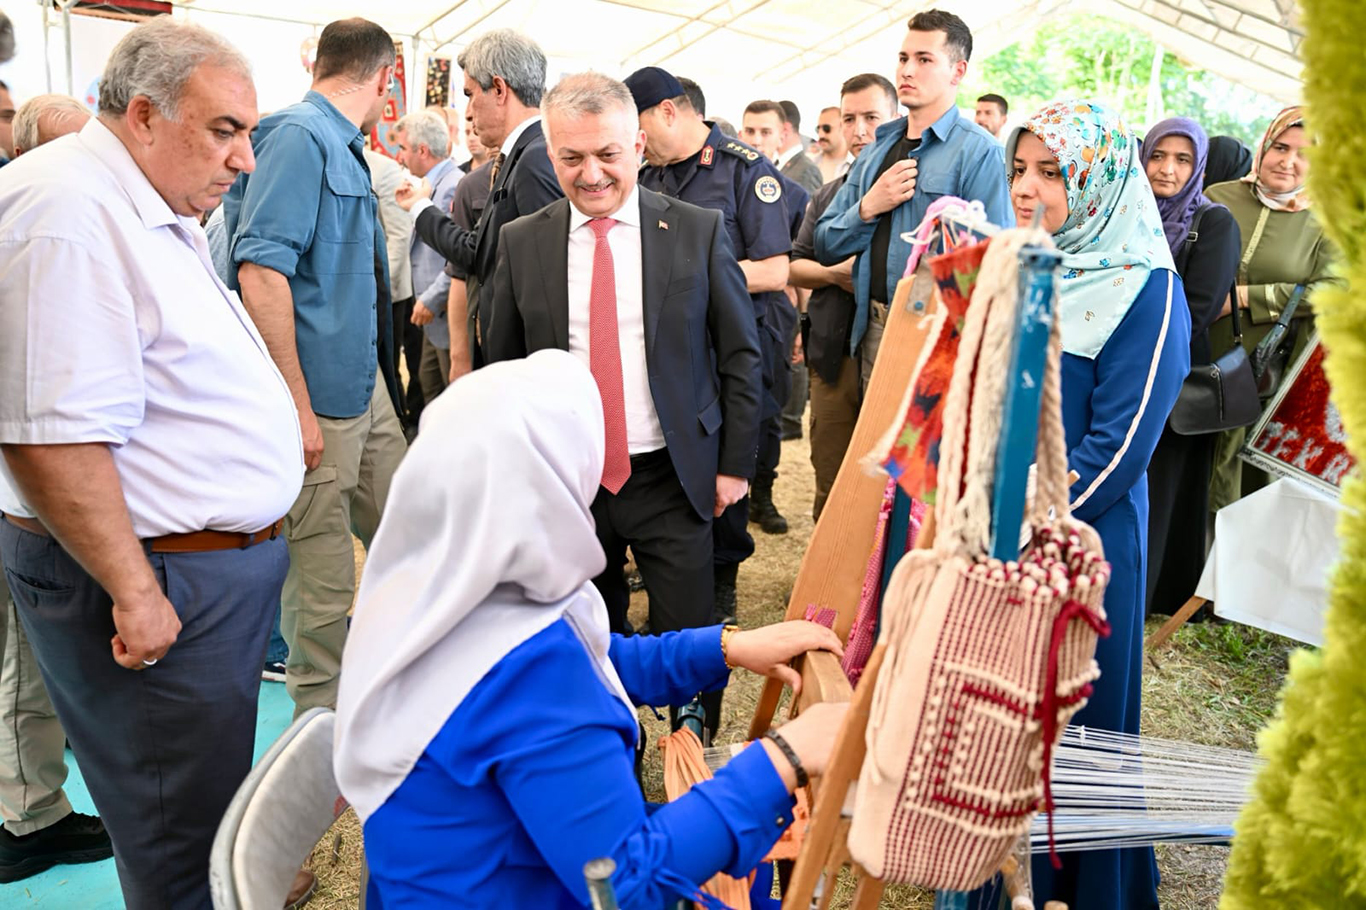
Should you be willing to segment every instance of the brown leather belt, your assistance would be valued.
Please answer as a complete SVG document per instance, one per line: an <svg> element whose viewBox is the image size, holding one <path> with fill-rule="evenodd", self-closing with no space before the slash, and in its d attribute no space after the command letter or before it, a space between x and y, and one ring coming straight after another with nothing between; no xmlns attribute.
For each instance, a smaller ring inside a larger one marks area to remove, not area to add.
<svg viewBox="0 0 1366 910"><path fill-rule="evenodd" d="M172 534L146 540L152 552L161 553L194 553L247 548L277 537L281 531L283 519L279 519L270 526L253 533L208 530L186 533ZM0 513L6 521L24 530L46 537L52 536L39 520Z"/></svg>

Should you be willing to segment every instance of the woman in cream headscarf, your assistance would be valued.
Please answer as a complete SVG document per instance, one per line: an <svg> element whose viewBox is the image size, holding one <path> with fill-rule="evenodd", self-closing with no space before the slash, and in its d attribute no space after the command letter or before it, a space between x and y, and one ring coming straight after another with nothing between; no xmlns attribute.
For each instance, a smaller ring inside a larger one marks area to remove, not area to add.
<svg viewBox="0 0 1366 910"><path fill-rule="evenodd" d="M488 366L454 384L424 412L422 431L395 477L387 511L370 551L341 675L335 761L338 783L362 819L370 871L369 907L584 907L583 863L607 855L616 861L613 883L622 907L657 910L721 871L744 876L760 862L792 817L792 793L802 772L820 774L843 713L838 706L817 706L780 729L788 748L766 738L678 800L649 814L632 771L637 728L635 704L684 704L700 691L722 687L734 665L794 681L789 659L811 648L841 649L833 632L808 622L783 623L760 630L692 629L655 637L609 635L605 606L590 581L606 564L589 511L603 471L604 435L601 399L590 371L568 352L544 351L522 360Z"/></svg>
<svg viewBox="0 0 1366 910"><path fill-rule="evenodd" d="M1061 101L1044 108L1015 130L1005 145L1017 225L1031 224L1037 212L1063 258L1055 313L1062 326L1062 403L1069 467L1081 476L1071 489L1073 515L1099 532L1112 572L1103 603L1112 634L1098 643L1096 657L1101 673L1087 706L1072 719L1074 724L1135 734L1139 732L1147 515L1146 468L1189 367L1190 320L1181 280L1176 276L1161 217L1141 161L1137 141L1114 112L1093 101ZM1152 848L1067 854L1057 872L1043 856L1033 864L1037 899L1062 901L1073 907L1113 910L1155 910L1157 872Z"/></svg>
<svg viewBox="0 0 1366 910"><path fill-rule="evenodd" d="M1303 350L1312 332L1312 292L1320 282L1328 281L1335 252L1311 210L1305 187L1309 162L1305 152L1312 141L1303 124L1301 107L1288 107L1275 116L1258 148L1251 173L1239 180L1212 185L1205 191L1208 198L1229 208L1241 231L1241 254L1235 297L1244 314L1242 325L1244 347L1250 354L1278 320L1298 285L1305 289L1293 317L1290 362ZM1266 472L1244 465L1237 455L1248 434L1245 428L1220 433L1216 447L1209 508L1213 513L1268 483ZM1222 353L1232 345L1232 327L1227 304L1223 315L1210 329L1211 350Z"/></svg>

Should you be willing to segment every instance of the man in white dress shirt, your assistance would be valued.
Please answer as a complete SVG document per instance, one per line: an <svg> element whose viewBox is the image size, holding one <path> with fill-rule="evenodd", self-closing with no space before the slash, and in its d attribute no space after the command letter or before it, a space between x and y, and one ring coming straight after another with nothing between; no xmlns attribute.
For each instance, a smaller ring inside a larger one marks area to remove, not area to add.
<svg viewBox="0 0 1366 910"><path fill-rule="evenodd" d="M0 477L0 559L45 682L113 844L124 898L128 908L209 908L208 859L215 830L231 797L251 766L260 668L289 557L278 524L299 491L303 475L302 441L289 389L239 300L216 277L199 219L254 162L249 136L257 121L257 101L248 65L237 50L207 30L164 17L136 27L115 46L100 83L99 113L82 130L0 171Z"/></svg>

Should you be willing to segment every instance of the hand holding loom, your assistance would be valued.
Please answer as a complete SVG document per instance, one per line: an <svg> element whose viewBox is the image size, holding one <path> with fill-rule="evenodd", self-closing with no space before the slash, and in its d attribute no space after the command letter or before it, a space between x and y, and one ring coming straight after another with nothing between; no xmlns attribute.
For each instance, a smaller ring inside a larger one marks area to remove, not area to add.
<svg viewBox="0 0 1366 910"><path fill-rule="evenodd" d="M787 664L796 657L810 651L829 651L841 658L843 654L843 647L837 635L826 627L804 620L794 620L774 624L756 629L738 631L728 641L727 658L732 666L746 669L758 674L776 679L793 687L795 693L800 693L802 685L801 674Z"/></svg>
<svg viewBox="0 0 1366 910"><path fill-rule="evenodd" d="M848 711L848 703L812 705L799 716L778 728L779 733L797 755L803 768L810 777L817 778L824 774L829 762L836 736ZM795 791L798 786L795 768L775 743L765 737L757 741L764 750L789 791Z"/></svg>

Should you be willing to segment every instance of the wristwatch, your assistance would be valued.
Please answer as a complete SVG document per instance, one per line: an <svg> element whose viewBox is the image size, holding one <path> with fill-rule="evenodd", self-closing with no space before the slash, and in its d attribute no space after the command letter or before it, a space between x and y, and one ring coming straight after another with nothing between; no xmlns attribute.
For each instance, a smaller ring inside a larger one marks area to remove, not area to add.
<svg viewBox="0 0 1366 910"><path fill-rule="evenodd" d="M723 626L720 638L720 645L724 662L728 668L734 669L735 665L730 660L728 651L730 638L733 634L740 631L740 626L729 624Z"/></svg>

